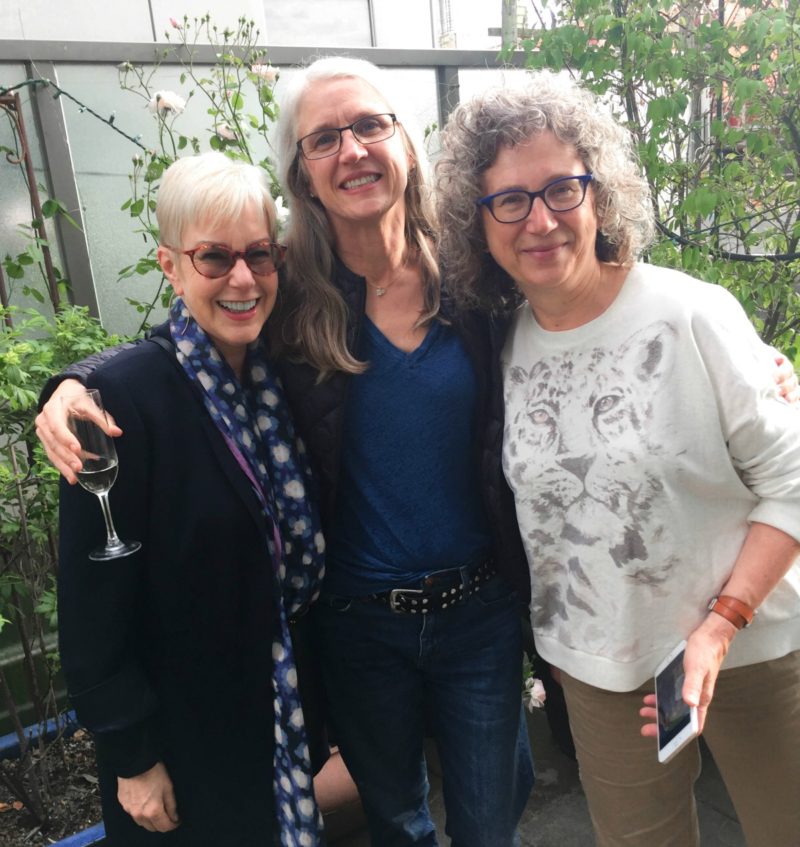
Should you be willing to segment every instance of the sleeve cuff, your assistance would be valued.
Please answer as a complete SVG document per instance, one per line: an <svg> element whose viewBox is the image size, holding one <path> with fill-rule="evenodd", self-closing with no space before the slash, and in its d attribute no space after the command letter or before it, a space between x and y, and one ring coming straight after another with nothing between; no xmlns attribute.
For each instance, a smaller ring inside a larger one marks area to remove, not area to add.
<svg viewBox="0 0 800 847"><path fill-rule="evenodd" d="M142 774L154 766L161 758L154 741L150 722L146 722L123 729L106 732L97 732L93 733L97 757L119 777L128 778Z"/></svg>

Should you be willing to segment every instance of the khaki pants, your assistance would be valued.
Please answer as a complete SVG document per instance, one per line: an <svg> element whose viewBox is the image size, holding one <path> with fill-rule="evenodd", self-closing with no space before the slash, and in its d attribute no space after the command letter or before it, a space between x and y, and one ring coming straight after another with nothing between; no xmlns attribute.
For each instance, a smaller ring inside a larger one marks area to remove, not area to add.
<svg viewBox="0 0 800 847"><path fill-rule="evenodd" d="M658 762L654 739L640 737L641 719L638 714L643 694L654 690L651 681L635 692L619 693L609 692L589 686L561 672L584 791L588 801L598 847L697 847L700 842L693 788L700 771L699 747L695 740L664 765ZM777 660L721 672L703 733L723 778L744 831L748 847L798 847L800 843L800 650Z"/></svg>

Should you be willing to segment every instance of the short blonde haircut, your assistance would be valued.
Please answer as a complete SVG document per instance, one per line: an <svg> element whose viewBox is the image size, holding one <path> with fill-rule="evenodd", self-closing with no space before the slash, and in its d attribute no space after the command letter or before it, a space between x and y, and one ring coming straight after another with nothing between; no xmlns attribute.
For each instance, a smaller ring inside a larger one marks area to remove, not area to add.
<svg viewBox="0 0 800 847"><path fill-rule="evenodd" d="M162 244L180 248L185 229L197 221L213 227L225 222L237 220L248 207L254 206L262 212L272 241L277 237L277 216L274 202L271 196L267 174L260 168L244 162L232 160L220 152L213 151L178 159L165 170L158 192L156 214Z"/></svg>

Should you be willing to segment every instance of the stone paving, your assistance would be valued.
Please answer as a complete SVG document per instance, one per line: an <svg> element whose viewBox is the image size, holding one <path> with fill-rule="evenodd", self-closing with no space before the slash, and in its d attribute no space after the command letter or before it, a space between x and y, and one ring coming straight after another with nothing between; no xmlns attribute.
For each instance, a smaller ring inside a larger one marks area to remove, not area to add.
<svg viewBox="0 0 800 847"><path fill-rule="evenodd" d="M536 762L537 782L522 819L520 827L520 847L591 847L594 843L586 804L579 782L576 764L561 753L552 740L543 710L530 715L529 729ZM746 847L739 825L724 786L711 757L704 750L703 771L696 788L703 847ZM431 785L430 806L440 834L440 846L447 847L449 841L444 835L444 810L434 753L431 758ZM368 835L361 829L335 841L336 847L371 847Z"/></svg>

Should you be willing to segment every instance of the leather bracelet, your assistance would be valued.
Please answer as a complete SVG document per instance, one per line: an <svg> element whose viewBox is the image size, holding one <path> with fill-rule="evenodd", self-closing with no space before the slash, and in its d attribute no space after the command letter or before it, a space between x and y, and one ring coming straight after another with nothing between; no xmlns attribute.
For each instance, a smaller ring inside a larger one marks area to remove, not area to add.
<svg viewBox="0 0 800 847"><path fill-rule="evenodd" d="M757 611L747 604L733 597L726 595L722 595L711 598L707 608L725 618L740 630L750 625Z"/></svg>

